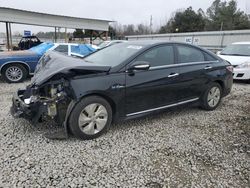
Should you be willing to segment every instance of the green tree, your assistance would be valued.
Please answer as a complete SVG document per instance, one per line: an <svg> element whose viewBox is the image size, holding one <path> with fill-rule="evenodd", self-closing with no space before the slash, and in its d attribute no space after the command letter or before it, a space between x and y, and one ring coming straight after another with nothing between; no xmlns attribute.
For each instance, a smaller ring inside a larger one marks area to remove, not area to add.
<svg viewBox="0 0 250 188"><path fill-rule="evenodd" d="M83 38L88 38L93 37L93 32L95 31L86 29L84 31Z"/></svg>
<svg viewBox="0 0 250 188"><path fill-rule="evenodd" d="M148 26L144 24L138 24L137 26L137 30L134 32L139 35L146 34L150 34L150 30L149 26Z"/></svg>
<svg viewBox="0 0 250 188"><path fill-rule="evenodd" d="M116 39L116 34L117 36L116 32L116 29L111 26L109 26L108 31L108 36L110 36L111 40Z"/></svg>
<svg viewBox="0 0 250 188"><path fill-rule="evenodd" d="M76 38L84 38L84 33L82 29L75 29L75 31L73 33L73 37Z"/></svg>
<svg viewBox="0 0 250 188"><path fill-rule="evenodd" d="M174 17L171 18L165 26L161 27L160 31L159 31L160 33L169 32L188 32L203 31L204 29L205 24L205 20L200 10L196 13L192 8L191 6L184 11L179 11L174 14Z"/></svg>
<svg viewBox="0 0 250 188"><path fill-rule="evenodd" d="M212 4L207 10L207 15L205 29L208 30L226 30L249 29L250 27L250 21L249 16L239 9L237 7L237 2L234 0L232 0L228 2L219 0L215 0Z"/></svg>
<svg viewBox="0 0 250 188"><path fill-rule="evenodd" d="M123 25L124 35L134 35L135 33L135 26L132 24L128 24L130 25Z"/></svg>

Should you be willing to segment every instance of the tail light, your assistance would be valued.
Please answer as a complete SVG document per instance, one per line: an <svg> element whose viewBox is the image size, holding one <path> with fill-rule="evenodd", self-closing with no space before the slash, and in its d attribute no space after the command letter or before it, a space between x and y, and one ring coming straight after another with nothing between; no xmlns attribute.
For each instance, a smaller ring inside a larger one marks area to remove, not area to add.
<svg viewBox="0 0 250 188"><path fill-rule="evenodd" d="M233 66L229 66L225 67L228 68L226 69L233 73Z"/></svg>

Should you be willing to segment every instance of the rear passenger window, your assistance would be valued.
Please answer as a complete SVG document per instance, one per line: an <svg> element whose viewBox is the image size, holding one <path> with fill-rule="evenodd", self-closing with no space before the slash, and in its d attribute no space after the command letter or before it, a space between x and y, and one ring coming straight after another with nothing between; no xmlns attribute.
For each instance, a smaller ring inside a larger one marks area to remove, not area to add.
<svg viewBox="0 0 250 188"><path fill-rule="evenodd" d="M174 51L173 46L167 45L166 46L162 46L156 47L146 52L137 58L136 61L142 61L149 62L151 67L160 66L168 65L173 64L174 64Z"/></svg>
<svg viewBox="0 0 250 188"><path fill-rule="evenodd" d="M178 63L183 63L196 62L200 62L205 61L205 59L204 55L201 50L191 47L187 46L177 46L178 58Z"/></svg>

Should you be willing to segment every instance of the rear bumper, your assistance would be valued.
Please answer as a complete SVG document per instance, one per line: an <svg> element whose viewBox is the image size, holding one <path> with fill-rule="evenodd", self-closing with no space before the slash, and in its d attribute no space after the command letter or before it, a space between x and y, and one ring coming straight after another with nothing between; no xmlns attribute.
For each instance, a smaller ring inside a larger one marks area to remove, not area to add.
<svg viewBox="0 0 250 188"><path fill-rule="evenodd" d="M232 73L228 75L227 75L225 80L224 81L223 97L226 96L231 92L233 84L233 77Z"/></svg>
<svg viewBox="0 0 250 188"><path fill-rule="evenodd" d="M47 112L47 110L46 106L45 106L39 102L30 104L26 104L23 100L22 97L25 90L18 90L17 92L13 94L12 101L12 105L10 109L10 111L13 117L18 118L24 118L31 121L32 123L36 123L40 118L43 113Z"/></svg>

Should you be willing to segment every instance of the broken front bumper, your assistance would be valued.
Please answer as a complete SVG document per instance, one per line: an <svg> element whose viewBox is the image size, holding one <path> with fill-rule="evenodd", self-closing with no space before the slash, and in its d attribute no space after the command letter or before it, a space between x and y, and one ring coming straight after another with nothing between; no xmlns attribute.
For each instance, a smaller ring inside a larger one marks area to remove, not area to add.
<svg viewBox="0 0 250 188"><path fill-rule="evenodd" d="M25 91L26 90L19 90L15 93L14 94L12 100L12 105L10 111L13 117L18 118L24 118L31 121L33 123L39 122L38 121L42 115L43 114L47 112L47 109L45 105L44 105L40 102L38 102L30 104L26 104L23 99L23 95Z"/></svg>

